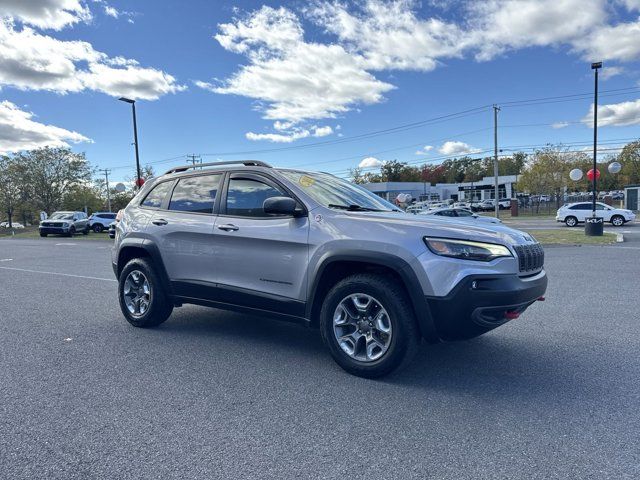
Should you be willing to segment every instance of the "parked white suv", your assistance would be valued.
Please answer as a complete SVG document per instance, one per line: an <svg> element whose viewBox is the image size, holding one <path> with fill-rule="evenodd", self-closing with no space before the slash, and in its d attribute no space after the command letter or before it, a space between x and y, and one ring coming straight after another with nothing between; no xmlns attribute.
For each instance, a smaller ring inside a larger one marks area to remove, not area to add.
<svg viewBox="0 0 640 480"><path fill-rule="evenodd" d="M580 223L585 222L585 218L592 216L592 202L578 202L564 205L557 211L556 221L563 222L569 227L573 227ZM635 220L635 214L629 210L614 208L603 203L596 202L596 215L603 218L605 222L609 222L614 226L622 226L627 222Z"/></svg>
<svg viewBox="0 0 640 480"><path fill-rule="evenodd" d="M92 229L95 233L99 233L103 231L108 229L111 224L115 221L116 217L116 213L108 212L95 212L88 218L89 224L89 228Z"/></svg>

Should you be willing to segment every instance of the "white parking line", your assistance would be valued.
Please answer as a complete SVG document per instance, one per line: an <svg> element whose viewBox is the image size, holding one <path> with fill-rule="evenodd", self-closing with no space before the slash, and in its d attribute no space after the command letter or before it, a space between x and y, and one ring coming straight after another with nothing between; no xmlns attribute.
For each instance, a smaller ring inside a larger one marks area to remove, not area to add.
<svg viewBox="0 0 640 480"><path fill-rule="evenodd" d="M4 259L0 259L0 262L6 262L14 260L10 258L6 258Z"/></svg>
<svg viewBox="0 0 640 480"><path fill-rule="evenodd" d="M97 277L79 275L54 272L41 271L25 269L8 267L0 267L0 269L5 270L19 271L23 272L32 273L45 274L61 276L77 278L94 280L98 280L112 282L116 282L116 279L112 279Z"/></svg>
<svg viewBox="0 0 640 480"><path fill-rule="evenodd" d="M54 245L59 246L75 246L78 244L74 243L57 243Z"/></svg>

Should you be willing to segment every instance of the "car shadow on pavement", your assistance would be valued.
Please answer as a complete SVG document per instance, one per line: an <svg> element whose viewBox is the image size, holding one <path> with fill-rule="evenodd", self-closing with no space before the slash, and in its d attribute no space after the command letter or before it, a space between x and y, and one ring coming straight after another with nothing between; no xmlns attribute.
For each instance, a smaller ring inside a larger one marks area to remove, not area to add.
<svg viewBox="0 0 640 480"><path fill-rule="evenodd" d="M558 344L548 344L542 339L506 334L496 331L472 340L431 345L423 344L413 362L404 370L376 380L369 380L381 387L395 388L401 386L429 391L445 391L476 395L486 399L525 396L530 400L555 398L569 391L575 401L603 390L603 379L609 372L597 373L604 368L602 364L592 365L594 355L572 356L569 348ZM194 307L177 310L169 321L157 330L164 336L171 335L182 340L192 353L198 355L198 348L211 350L211 341L204 341L194 351L193 338L212 339L267 355L272 363L262 367L272 371L286 371L292 362L304 361L307 368L314 368L314 373L306 381L312 381L313 375L342 375L342 380L352 378L332 361L322 342L318 331L295 324L248 315ZM612 352L601 351L599 356L611 358Z"/></svg>

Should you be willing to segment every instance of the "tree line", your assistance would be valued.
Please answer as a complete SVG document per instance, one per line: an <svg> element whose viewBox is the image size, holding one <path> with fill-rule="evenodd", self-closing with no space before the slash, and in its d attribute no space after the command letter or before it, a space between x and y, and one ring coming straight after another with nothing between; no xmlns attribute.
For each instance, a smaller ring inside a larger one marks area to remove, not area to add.
<svg viewBox="0 0 640 480"><path fill-rule="evenodd" d="M39 221L39 212L45 212L49 215L58 210L85 211L90 214L96 211L106 211L108 206L106 183L104 179L97 176L97 172L87 160L85 154L72 152L70 148L56 148L47 147L0 157L0 220L3 216L11 224L15 221L20 221L24 224L33 224ZM111 207L113 212L125 207L134 195L133 189L118 193L110 184ZM148 165L143 170L145 178L153 175L152 169Z"/></svg>
<svg viewBox="0 0 640 480"><path fill-rule="evenodd" d="M509 156L499 158L499 175L517 175L517 191L534 195L550 195L561 198L565 191L591 191L591 186L585 174L592 167L592 156L589 152L576 151L562 145L549 145L531 153L517 152ZM413 165L395 160L383 163L377 172L365 172L360 167L350 170L351 179L354 183L405 182L450 183L475 182L494 175L493 158L473 158L465 156L460 158L450 159L438 164ZM608 156L597 163L601 174L598 184L599 191L620 190L624 185L640 183L640 140L629 143L617 154ZM620 174L610 174L607 169L608 165L616 160L623 165ZM583 178L577 182L570 180L569 173L574 168L580 168L584 174Z"/></svg>

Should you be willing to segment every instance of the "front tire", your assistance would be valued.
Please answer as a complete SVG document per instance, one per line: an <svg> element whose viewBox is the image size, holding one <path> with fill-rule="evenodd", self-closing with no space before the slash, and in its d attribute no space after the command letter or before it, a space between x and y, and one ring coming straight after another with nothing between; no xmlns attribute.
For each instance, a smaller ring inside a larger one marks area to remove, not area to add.
<svg viewBox="0 0 640 480"><path fill-rule="evenodd" d="M41 236L39 237L47 237L48 234L46 233L42 233L42 231L39 235Z"/></svg>
<svg viewBox="0 0 640 480"><path fill-rule="evenodd" d="M611 219L611 224L616 227L620 227L624 226L625 222L625 218L620 215L614 215Z"/></svg>
<svg viewBox="0 0 640 480"><path fill-rule="evenodd" d="M573 227L577 226L578 222L577 218L573 216L567 216L565 220L565 224L569 227Z"/></svg>
<svg viewBox="0 0 640 480"><path fill-rule="evenodd" d="M331 289L324 300L320 314L320 329L323 340L334 360L346 371L354 375L369 378L379 377L406 366L417 352L421 337L409 299L403 288L397 282L385 276L373 274L356 274L342 280Z"/></svg>
<svg viewBox="0 0 640 480"><path fill-rule="evenodd" d="M118 295L121 310L127 321L133 326L143 328L155 327L163 323L172 314L173 306L168 299L163 285L155 270L145 258L137 258L130 261L126 264L119 276Z"/></svg>
<svg viewBox="0 0 640 480"><path fill-rule="evenodd" d="M97 223L96 223L92 228L95 233L100 233L103 231L103 227L101 224Z"/></svg>

